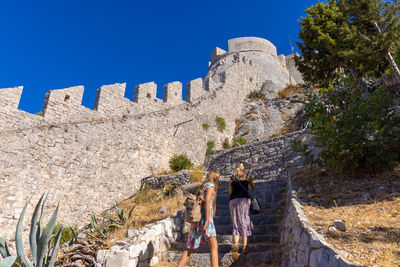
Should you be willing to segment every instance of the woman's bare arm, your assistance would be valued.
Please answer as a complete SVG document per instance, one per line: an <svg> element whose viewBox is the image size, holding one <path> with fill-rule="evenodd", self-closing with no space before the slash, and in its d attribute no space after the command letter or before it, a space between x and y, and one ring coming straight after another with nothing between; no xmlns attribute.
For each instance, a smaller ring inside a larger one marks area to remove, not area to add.
<svg viewBox="0 0 400 267"><path fill-rule="evenodd" d="M232 182L232 179L230 179L229 182L229 192L231 195L232 191L232 184L231 186Z"/></svg>
<svg viewBox="0 0 400 267"><path fill-rule="evenodd" d="M252 175L251 177L248 173L247 178L247 179L249 183L249 187L253 190L254 190L254 185Z"/></svg>
<svg viewBox="0 0 400 267"><path fill-rule="evenodd" d="M215 190L214 187L209 187L207 190L205 200L205 213L206 219L205 223L203 227L203 231L206 231L207 228L210 220L210 204L213 197L213 194ZM215 214L215 211L214 212Z"/></svg>

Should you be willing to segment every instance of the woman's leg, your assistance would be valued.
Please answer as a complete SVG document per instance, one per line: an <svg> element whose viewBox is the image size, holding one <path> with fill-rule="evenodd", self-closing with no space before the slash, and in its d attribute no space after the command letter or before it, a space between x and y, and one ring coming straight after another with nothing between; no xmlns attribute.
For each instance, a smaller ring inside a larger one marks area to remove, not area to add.
<svg viewBox="0 0 400 267"><path fill-rule="evenodd" d="M238 235L234 235L233 237L234 245L238 245L240 236Z"/></svg>
<svg viewBox="0 0 400 267"><path fill-rule="evenodd" d="M188 260L190 256L193 251L193 249L189 249L191 250L185 250L182 254L177 266L178 267L184 267Z"/></svg>
<svg viewBox="0 0 400 267"><path fill-rule="evenodd" d="M243 246L246 247L247 245L247 240L248 240L247 236L242 236L243 242Z"/></svg>
<svg viewBox="0 0 400 267"><path fill-rule="evenodd" d="M208 238L208 243L210 250L210 257L211 267L218 267L218 244L217 240L215 236L213 236Z"/></svg>

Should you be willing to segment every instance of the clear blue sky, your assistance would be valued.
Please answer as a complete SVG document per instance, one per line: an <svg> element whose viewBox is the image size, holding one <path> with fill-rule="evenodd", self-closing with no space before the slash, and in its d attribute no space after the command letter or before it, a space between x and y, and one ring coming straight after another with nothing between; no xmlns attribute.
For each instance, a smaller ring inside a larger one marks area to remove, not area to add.
<svg viewBox="0 0 400 267"><path fill-rule="evenodd" d="M276 45L279 53L290 54L289 35L295 43L299 30L298 19L306 14L304 10L318 1L238 0L206 0L196 1L186 0L154 1L150 0L136 1L120 0L108 1L74 0L30 1L9 0L0 2L0 88L24 86L22 97L19 108L32 113L38 113L42 108L44 96L48 90L80 85L86 86L82 105L93 108L96 90L102 85L123 82L127 83L126 97L133 100L133 89L138 84L151 81L157 82L160 96L163 84L173 81L180 81L184 84L191 80L205 75L208 68L209 55L214 47L218 46L227 50L227 40L235 37L252 36L266 38Z"/></svg>

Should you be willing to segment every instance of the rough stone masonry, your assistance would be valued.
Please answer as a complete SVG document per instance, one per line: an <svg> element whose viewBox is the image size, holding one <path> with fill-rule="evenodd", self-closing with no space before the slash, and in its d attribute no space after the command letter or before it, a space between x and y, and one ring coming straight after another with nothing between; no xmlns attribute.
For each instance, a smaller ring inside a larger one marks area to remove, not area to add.
<svg viewBox="0 0 400 267"><path fill-rule="evenodd" d="M125 98L125 84L103 85L97 92L94 111L81 105L84 90L83 85L50 91L46 94L41 115L35 115L17 109L23 87L0 89L0 235L12 241L18 217L25 202L32 197L26 217L30 218L35 204L43 192L50 192L46 210L48 214L60 200L61 207L58 219L65 223L83 225L92 213L98 213L114 204L118 200L128 197L139 185L141 178L157 171L168 169L168 160L175 154L185 153L197 164L203 163L207 141L213 140L219 149L225 138L232 138L235 128L235 119L239 116L244 100L249 92L261 89L264 83L274 83L276 92L289 82L289 66L293 82L296 76L292 57L278 56L275 45L264 39L253 37L235 38L228 42L229 52L216 47L212 53L209 69L204 79L198 78L187 83L187 101L182 101L182 85L179 81L163 85L163 99L156 98L157 84L150 82L136 86L133 101ZM225 131L218 132L215 121L216 115L224 118L227 126ZM211 127L207 130L201 126L207 122ZM25 230L28 230L29 220L25 218Z"/></svg>

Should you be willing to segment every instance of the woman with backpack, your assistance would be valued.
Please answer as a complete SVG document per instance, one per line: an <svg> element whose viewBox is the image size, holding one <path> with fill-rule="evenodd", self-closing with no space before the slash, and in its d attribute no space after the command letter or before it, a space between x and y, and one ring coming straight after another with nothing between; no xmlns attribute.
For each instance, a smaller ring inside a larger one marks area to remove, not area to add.
<svg viewBox="0 0 400 267"><path fill-rule="evenodd" d="M247 237L251 235L251 230L253 229L253 225L250 219L250 208L251 200L248 191L249 186L254 191L254 185L253 180L251 176L245 173L243 163L240 163L236 168L234 173L230 179L229 184L230 199L229 204L230 212L233 225L233 234L234 244L232 248L232 257L235 262L238 258L239 242L239 236L242 236L243 242L243 246L242 253L247 253Z"/></svg>
<svg viewBox="0 0 400 267"><path fill-rule="evenodd" d="M218 245L216 237L216 231L213 219L216 208L216 202L219 179L219 173L214 171L207 172L206 178L199 190L198 195L201 196L203 200L201 206L201 217L200 221L196 223L192 223L187 242L185 251L182 254L177 266L182 267L186 264L193 250L201 246L207 241L210 249L210 261L212 267L218 267Z"/></svg>

